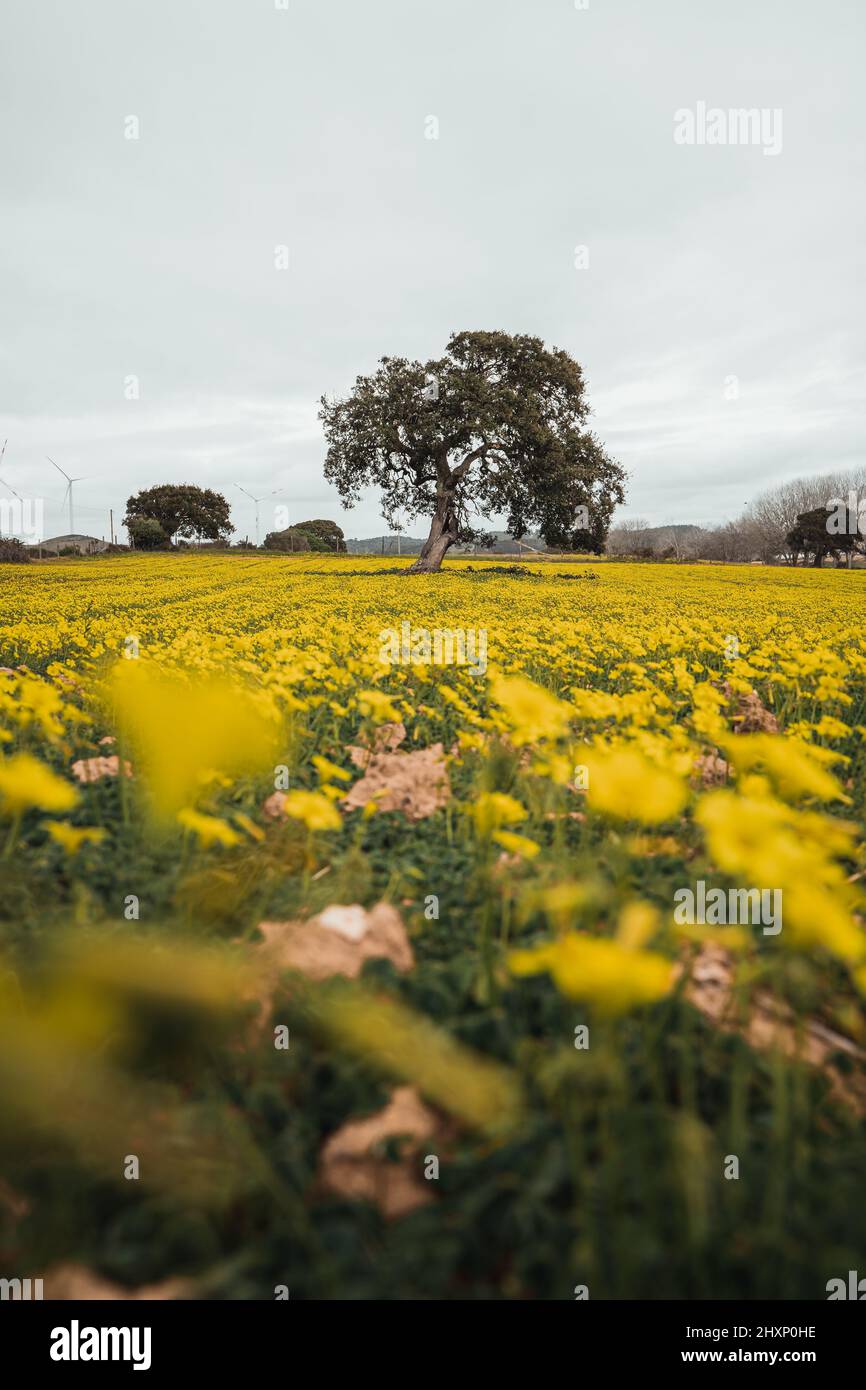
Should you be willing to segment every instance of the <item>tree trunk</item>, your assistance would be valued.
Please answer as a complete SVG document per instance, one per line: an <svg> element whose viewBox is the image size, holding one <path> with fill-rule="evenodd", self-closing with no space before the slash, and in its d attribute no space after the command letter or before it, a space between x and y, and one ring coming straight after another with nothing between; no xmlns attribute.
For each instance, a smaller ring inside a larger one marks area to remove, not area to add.
<svg viewBox="0 0 866 1390"><path fill-rule="evenodd" d="M457 517L453 507L453 497L449 493L441 498L431 524L430 532L415 563L405 572L410 573L428 573L437 572L447 551L456 540L458 533Z"/></svg>

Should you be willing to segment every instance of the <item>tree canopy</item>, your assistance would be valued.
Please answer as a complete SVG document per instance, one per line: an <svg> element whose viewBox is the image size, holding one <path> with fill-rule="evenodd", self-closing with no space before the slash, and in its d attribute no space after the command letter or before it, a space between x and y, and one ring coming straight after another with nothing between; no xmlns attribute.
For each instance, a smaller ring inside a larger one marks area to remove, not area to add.
<svg viewBox="0 0 866 1390"><path fill-rule="evenodd" d="M380 487L382 515L391 528L401 529L401 518L431 517L430 533L413 570L436 571L451 544L480 538L473 519L505 515L508 532L519 539L532 527L552 546L602 548L614 507L624 500L624 473L587 427L589 409L581 367L565 350L546 348L541 338L497 332L464 332L452 335L443 356L425 363L384 356L373 375L358 377L348 398L334 402L322 397L320 414L328 446L324 472L346 507L354 506L366 486Z"/></svg>
<svg viewBox="0 0 866 1390"><path fill-rule="evenodd" d="M345 553L347 548L342 530L335 522L325 519L315 519L298 523L281 531L269 532L266 536L263 544L265 549L288 551L310 550L320 552L340 552Z"/></svg>
<svg viewBox="0 0 866 1390"><path fill-rule="evenodd" d="M130 538L135 549L145 550L168 549L170 542L169 538L156 518L138 515L127 515L125 522Z"/></svg>
<svg viewBox="0 0 866 1390"><path fill-rule="evenodd" d="M169 543L177 537L186 538L197 537L214 541L227 538L235 529L230 520L230 507L225 497L215 491L188 484L165 484L143 490L128 499L124 523L134 536L135 527L143 520L156 520Z"/></svg>
<svg viewBox="0 0 866 1390"><path fill-rule="evenodd" d="M858 535L849 533L832 531L830 523L835 514L832 507L820 506L798 514L794 525L785 538L795 558L801 552L806 556L813 556L813 567L820 567L826 555L852 554L857 550Z"/></svg>
<svg viewBox="0 0 866 1390"><path fill-rule="evenodd" d="M309 537L296 527L288 527L281 531L269 532L265 537L263 544L263 549L282 551L291 553L312 550L312 546Z"/></svg>

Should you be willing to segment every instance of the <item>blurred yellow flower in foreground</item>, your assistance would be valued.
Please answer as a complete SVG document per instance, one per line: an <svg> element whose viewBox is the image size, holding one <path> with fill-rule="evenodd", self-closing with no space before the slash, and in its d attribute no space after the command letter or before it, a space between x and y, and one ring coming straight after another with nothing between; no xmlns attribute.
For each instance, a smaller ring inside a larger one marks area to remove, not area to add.
<svg viewBox="0 0 866 1390"><path fill-rule="evenodd" d="M480 794L472 808L472 814L477 829L481 835L489 835L503 826L517 823L526 818L527 812L520 802L508 795L496 792Z"/></svg>
<svg viewBox="0 0 866 1390"><path fill-rule="evenodd" d="M358 692L358 703L362 714L371 718L376 723L387 722L399 722L401 718L400 712L386 693L376 690L365 689Z"/></svg>
<svg viewBox="0 0 866 1390"><path fill-rule="evenodd" d="M661 955L633 948L618 941L570 933L554 942L511 953L507 961L512 974L522 976L549 973L560 991L569 998L586 1002L606 1014L621 1014L634 1007L651 1003L669 993L673 983L674 974L672 962Z"/></svg>
<svg viewBox="0 0 866 1390"><path fill-rule="evenodd" d="M625 949L634 950L641 948L649 942L658 930L660 923L658 910L651 904L640 901L634 901L627 904L620 914L615 941Z"/></svg>
<svg viewBox="0 0 866 1390"><path fill-rule="evenodd" d="M177 820L184 828L194 833L205 848L215 844L228 848L241 842L241 836L226 822L218 818L200 813L190 808L183 808L177 815Z"/></svg>
<svg viewBox="0 0 866 1390"><path fill-rule="evenodd" d="M314 753L311 760L323 782L335 779L342 781L351 781L351 775L347 770L340 767L324 757Z"/></svg>
<svg viewBox="0 0 866 1390"><path fill-rule="evenodd" d="M204 777L223 774L237 776L270 768L279 745L280 727L274 706L266 694L220 678L197 676L195 683L153 669L141 661L119 662L113 675L112 693L120 725L133 743L147 779L153 814L165 821L193 802Z"/></svg>
<svg viewBox="0 0 866 1390"><path fill-rule="evenodd" d="M854 915L854 909L863 905L862 890L846 881L846 870L831 856L851 852L851 827L818 813L798 811L764 794L741 795L731 790L719 790L702 797L695 816L704 831L708 848L718 867L734 879L781 890L784 903L784 926L780 941L802 950L821 946L852 967L866 959L866 935Z"/></svg>
<svg viewBox="0 0 866 1390"><path fill-rule="evenodd" d="M532 859L540 852L540 845L532 839L507 831L495 831L492 836L493 841L499 845L509 853L515 854L523 858Z"/></svg>
<svg viewBox="0 0 866 1390"><path fill-rule="evenodd" d="M795 800L806 797L816 797L822 800L839 800L850 802L836 778L821 764L827 760L828 750L818 747L812 747L795 738L781 738L772 734L754 734L727 738L724 744L726 754L738 773L747 773L758 767L765 769L780 795L788 799ZM837 761L837 754L830 754L830 760Z"/></svg>
<svg viewBox="0 0 866 1390"><path fill-rule="evenodd" d="M288 817L303 822L310 831L340 830L342 824L341 816L330 800L322 793L299 790L288 792L283 803L283 810Z"/></svg>
<svg viewBox="0 0 866 1390"><path fill-rule="evenodd" d="M431 1101L470 1126L487 1131L490 1138L504 1137L515 1129L522 1118L524 1099L519 1081L512 1069L479 1053L455 1039L433 1021L396 1000L364 990L341 987L330 991L308 990L305 1007L336 1043L414 1084ZM297 1004L305 999L295 984L294 998Z"/></svg>
<svg viewBox="0 0 866 1390"><path fill-rule="evenodd" d="M19 753L0 763L0 794L3 814L14 817L31 808L60 812L69 810L76 804L78 797L76 790L30 754Z"/></svg>
<svg viewBox="0 0 866 1390"><path fill-rule="evenodd" d="M588 771L587 801L592 809L622 820L635 820L645 824L659 824L671 819L683 809L688 795L687 785L680 777L656 764L635 747L622 745L611 748L595 747L584 754L584 763Z"/></svg>
<svg viewBox="0 0 866 1390"><path fill-rule="evenodd" d="M73 827L64 822L50 820L43 822L50 836L70 854L76 854L83 845L88 843L97 844L106 838L106 830L96 827Z"/></svg>
<svg viewBox="0 0 866 1390"><path fill-rule="evenodd" d="M512 742L518 746L544 739L555 739L568 732L570 720L576 715L572 706L523 676L516 675L507 677L494 677L490 683L490 691L493 699L504 711L504 720L509 729Z"/></svg>

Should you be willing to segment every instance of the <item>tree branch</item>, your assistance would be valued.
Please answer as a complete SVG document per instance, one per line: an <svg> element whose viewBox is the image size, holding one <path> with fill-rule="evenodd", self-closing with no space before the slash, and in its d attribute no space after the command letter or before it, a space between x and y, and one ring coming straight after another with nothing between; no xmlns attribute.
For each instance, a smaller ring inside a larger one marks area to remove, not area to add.
<svg viewBox="0 0 866 1390"><path fill-rule="evenodd" d="M480 446L467 455L452 472L452 480L459 481L465 476L474 461L485 456L491 451L506 453L505 447L497 441L491 441Z"/></svg>

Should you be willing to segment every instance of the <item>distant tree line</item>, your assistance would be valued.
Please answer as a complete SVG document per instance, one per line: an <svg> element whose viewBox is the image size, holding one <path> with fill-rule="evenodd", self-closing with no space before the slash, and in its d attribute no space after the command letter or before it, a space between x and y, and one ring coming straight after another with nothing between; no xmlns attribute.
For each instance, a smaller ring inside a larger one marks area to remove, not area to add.
<svg viewBox="0 0 866 1390"><path fill-rule="evenodd" d="M613 526L608 534L607 553L613 557L632 558L776 563L820 565L828 556L841 565L866 550L866 539L857 529L857 500L864 499L863 523L866 531L866 467L854 470L798 478L764 491L747 506L738 518L714 526L678 525L649 526L645 521L632 517Z"/></svg>
<svg viewBox="0 0 866 1390"><path fill-rule="evenodd" d="M195 542L228 547L231 534L235 529L230 520L230 505L222 494L190 484L165 484L143 490L128 499L124 522L134 548L142 550L162 550ZM264 544L265 549L288 551L319 551L346 552L343 530L334 522L326 519L313 519L267 535ZM256 549L247 539L237 543L240 549Z"/></svg>

